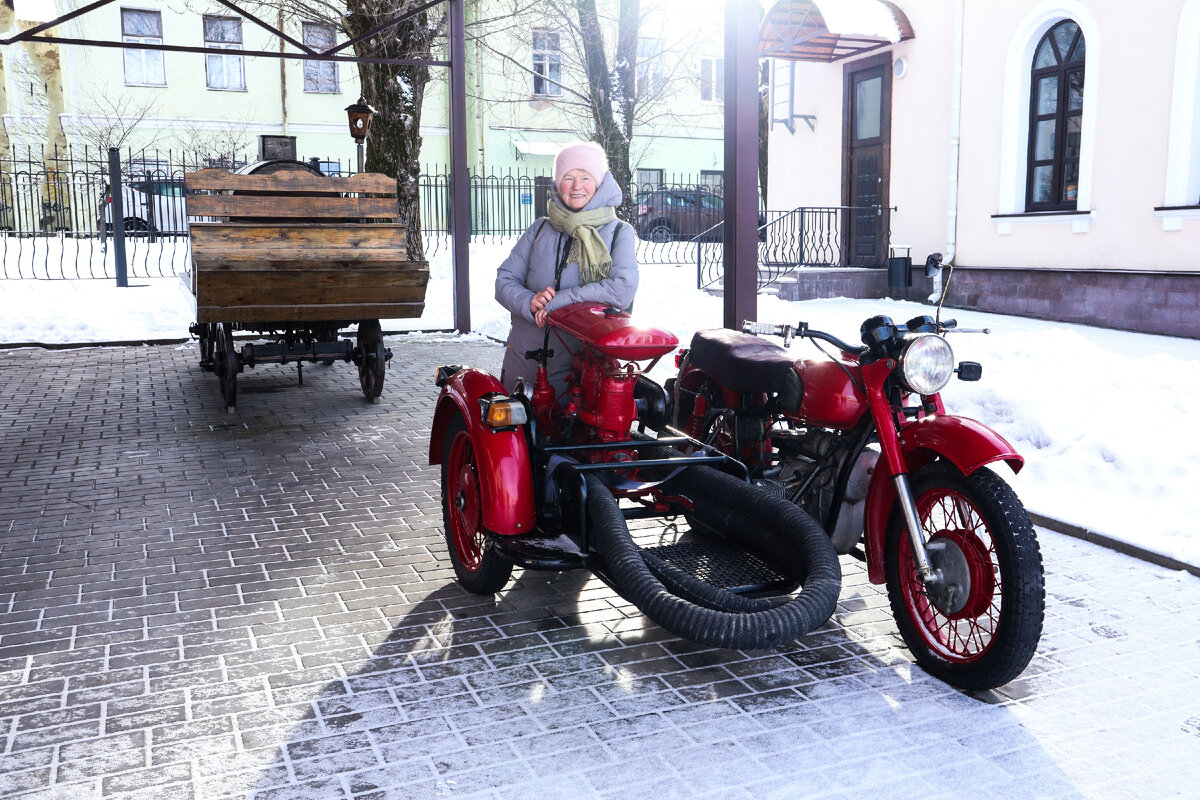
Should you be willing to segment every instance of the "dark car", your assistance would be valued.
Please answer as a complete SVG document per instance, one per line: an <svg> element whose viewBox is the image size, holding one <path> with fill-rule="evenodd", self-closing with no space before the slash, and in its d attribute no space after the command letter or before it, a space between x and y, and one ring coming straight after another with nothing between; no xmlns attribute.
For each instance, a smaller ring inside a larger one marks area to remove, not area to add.
<svg viewBox="0 0 1200 800"><path fill-rule="evenodd" d="M664 242L680 239L691 239L708 232L707 238L720 238L719 231L709 231L723 221L723 198L702 188L688 189L659 189L640 195L637 199L637 217L636 228L641 238L656 242Z"/></svg>
<svg viewBox="0 0 1200 800"><path fill-rule="evenodd" d="M675 240L721 241L723 237L720 225L724 220L724 204L722 195L714 193L706 187L675 189L659 189L641 194L637 197L636 216L636 227L640 238L655 242L665 242ZM760 228L765 222L765 215L759 211L758 222Z"/></svg>

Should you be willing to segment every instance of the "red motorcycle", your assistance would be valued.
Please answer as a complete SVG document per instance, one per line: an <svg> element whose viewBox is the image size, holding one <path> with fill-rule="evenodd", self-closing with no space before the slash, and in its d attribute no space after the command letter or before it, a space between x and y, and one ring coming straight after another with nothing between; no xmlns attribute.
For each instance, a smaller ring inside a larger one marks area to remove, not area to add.
<svg viewBox="0 0 1200 800"><path fill-rule="evenodd" d="M665 429L669 414L667 392L646 377L640 362L654 362L677 348L678 340L669 332L638 326L622 311L582 302L550 313L546 347L529 353L531 381L521 380L510 394L494 376L480 370L448 365L438 370L439 395L430 439L430 464L441 464L443 515L447 545L457 579L469 591L488 595L506 587L515 566L544 570L589 569L665 628L692 641L728 648L757 649L786 643L822 625L834 611L842 580L837 556L826 533L803 511L751 484L744 466L683 436L652 437L643 431ZM627 520L683 515L699 519L720 535L667 541L634 540ZM575 351L566 391L557 397L545 377L551 334Z"/></svg>
<svg viewBox="0 0 1200 800"><path fill-rule="evenodd" d="M862 322L860 347L801 323L794 327L747 322L742 333L724 329L700 331L677 358L678 374L665 385L672 398L674 428L747 464L753 481L800 507L820 523L840 554L855 552L861 539L870 582L887 584L892 610L902 637L920 665L943 680L966 689L991 689L1012 680L1025 669L1039 642L1044 616L1044 575L1039 546L1025 510L1013 490L989 466L1003 461L1016 473L1025 461L1005 439L982 423L945 412L940 392L956 372L961 380L979 380L982 369L976 362L956 363L944 334L957 325L922 315L900 325L883 315ZM786 349L794 338L810 340L825 357L797 360ZM754 334L782 336L782 347ZM704 520L689 518L694 527L704 528Z"/></svg>

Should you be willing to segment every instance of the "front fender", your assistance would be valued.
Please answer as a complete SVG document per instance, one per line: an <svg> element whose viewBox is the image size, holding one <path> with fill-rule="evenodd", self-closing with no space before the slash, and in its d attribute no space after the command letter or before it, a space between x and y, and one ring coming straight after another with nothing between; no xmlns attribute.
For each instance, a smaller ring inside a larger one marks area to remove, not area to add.
<svg viewBox="0 0 1200 800"><path fill-rule="evenodd" d="M442 464L446 431L455 413L465 418L478 466L483 525L488 530L500 535L528 534L533 528L535 512L532 465L524 430L492 430L482 423L478 399L492 393L507 394L498 379L488 373L475 369L464 369L451 376L443 386L434 414L429 447L429 464Z"/></svg>
<svg viewBox="0 0 1200 800"><path fill-rule="evenodd" d="M924 418L905 425L899 433L902 456L909 474L937 459L949 460L965 476L985 465L1003 460L1017 473L1023 466L1024 460L1004 438L988 427L972 419L950 415L937 415ZM884 553L888 520L896 500L895 487L886 468L886 461L881 459L871 478L868 488L865 519L866 554L869 580L877 585L885 582Z"/></svg>

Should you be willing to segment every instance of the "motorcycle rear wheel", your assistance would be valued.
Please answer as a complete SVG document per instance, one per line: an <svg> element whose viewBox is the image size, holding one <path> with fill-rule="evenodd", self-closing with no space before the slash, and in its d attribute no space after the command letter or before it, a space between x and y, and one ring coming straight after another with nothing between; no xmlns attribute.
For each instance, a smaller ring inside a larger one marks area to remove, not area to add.
<svg viewBox="0 0 1200 800"><path fill-rule="evenodd" d="M511 576L513 564L496 552L491 543L492 533L484 527L482 519L482 500L479 470L473 444L462 415L456 412L447 427L444 440L442 466L442 504L445 538L457 580L467 590L475 594L492 595L504 588Z"/></svg>
<svg viewBox="0 0 1200 800"><path fill-rule="evenodd" d="M967 577L966 592L950 605L928 594L917 571L909 539L898 507L892 514L886 538L885 569L890 604L901 635L919 665L936 677L965 690L984 690L998 687L1016 678L1030 662L1041 635L1045 604L1044 572L1039 546L1024 507L1011 488L991 470L982 467L966 477L948 463L938 462L917 470L911 477L913 493L926 540L932 546L934 565Z"/></svg>

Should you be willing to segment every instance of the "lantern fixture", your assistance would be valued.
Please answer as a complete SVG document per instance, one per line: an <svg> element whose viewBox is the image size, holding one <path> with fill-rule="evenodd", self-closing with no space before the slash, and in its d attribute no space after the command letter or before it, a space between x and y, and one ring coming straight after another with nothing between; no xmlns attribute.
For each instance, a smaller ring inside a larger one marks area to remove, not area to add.
<svg viewBox="0 0 1200 800"><path fill-rule="evenodd" d="M371 125L372 117L378 112L366 103L364 97L360 96L357 102L346 107L350 133L357 145L362 145L367 137Z"/></svg>

